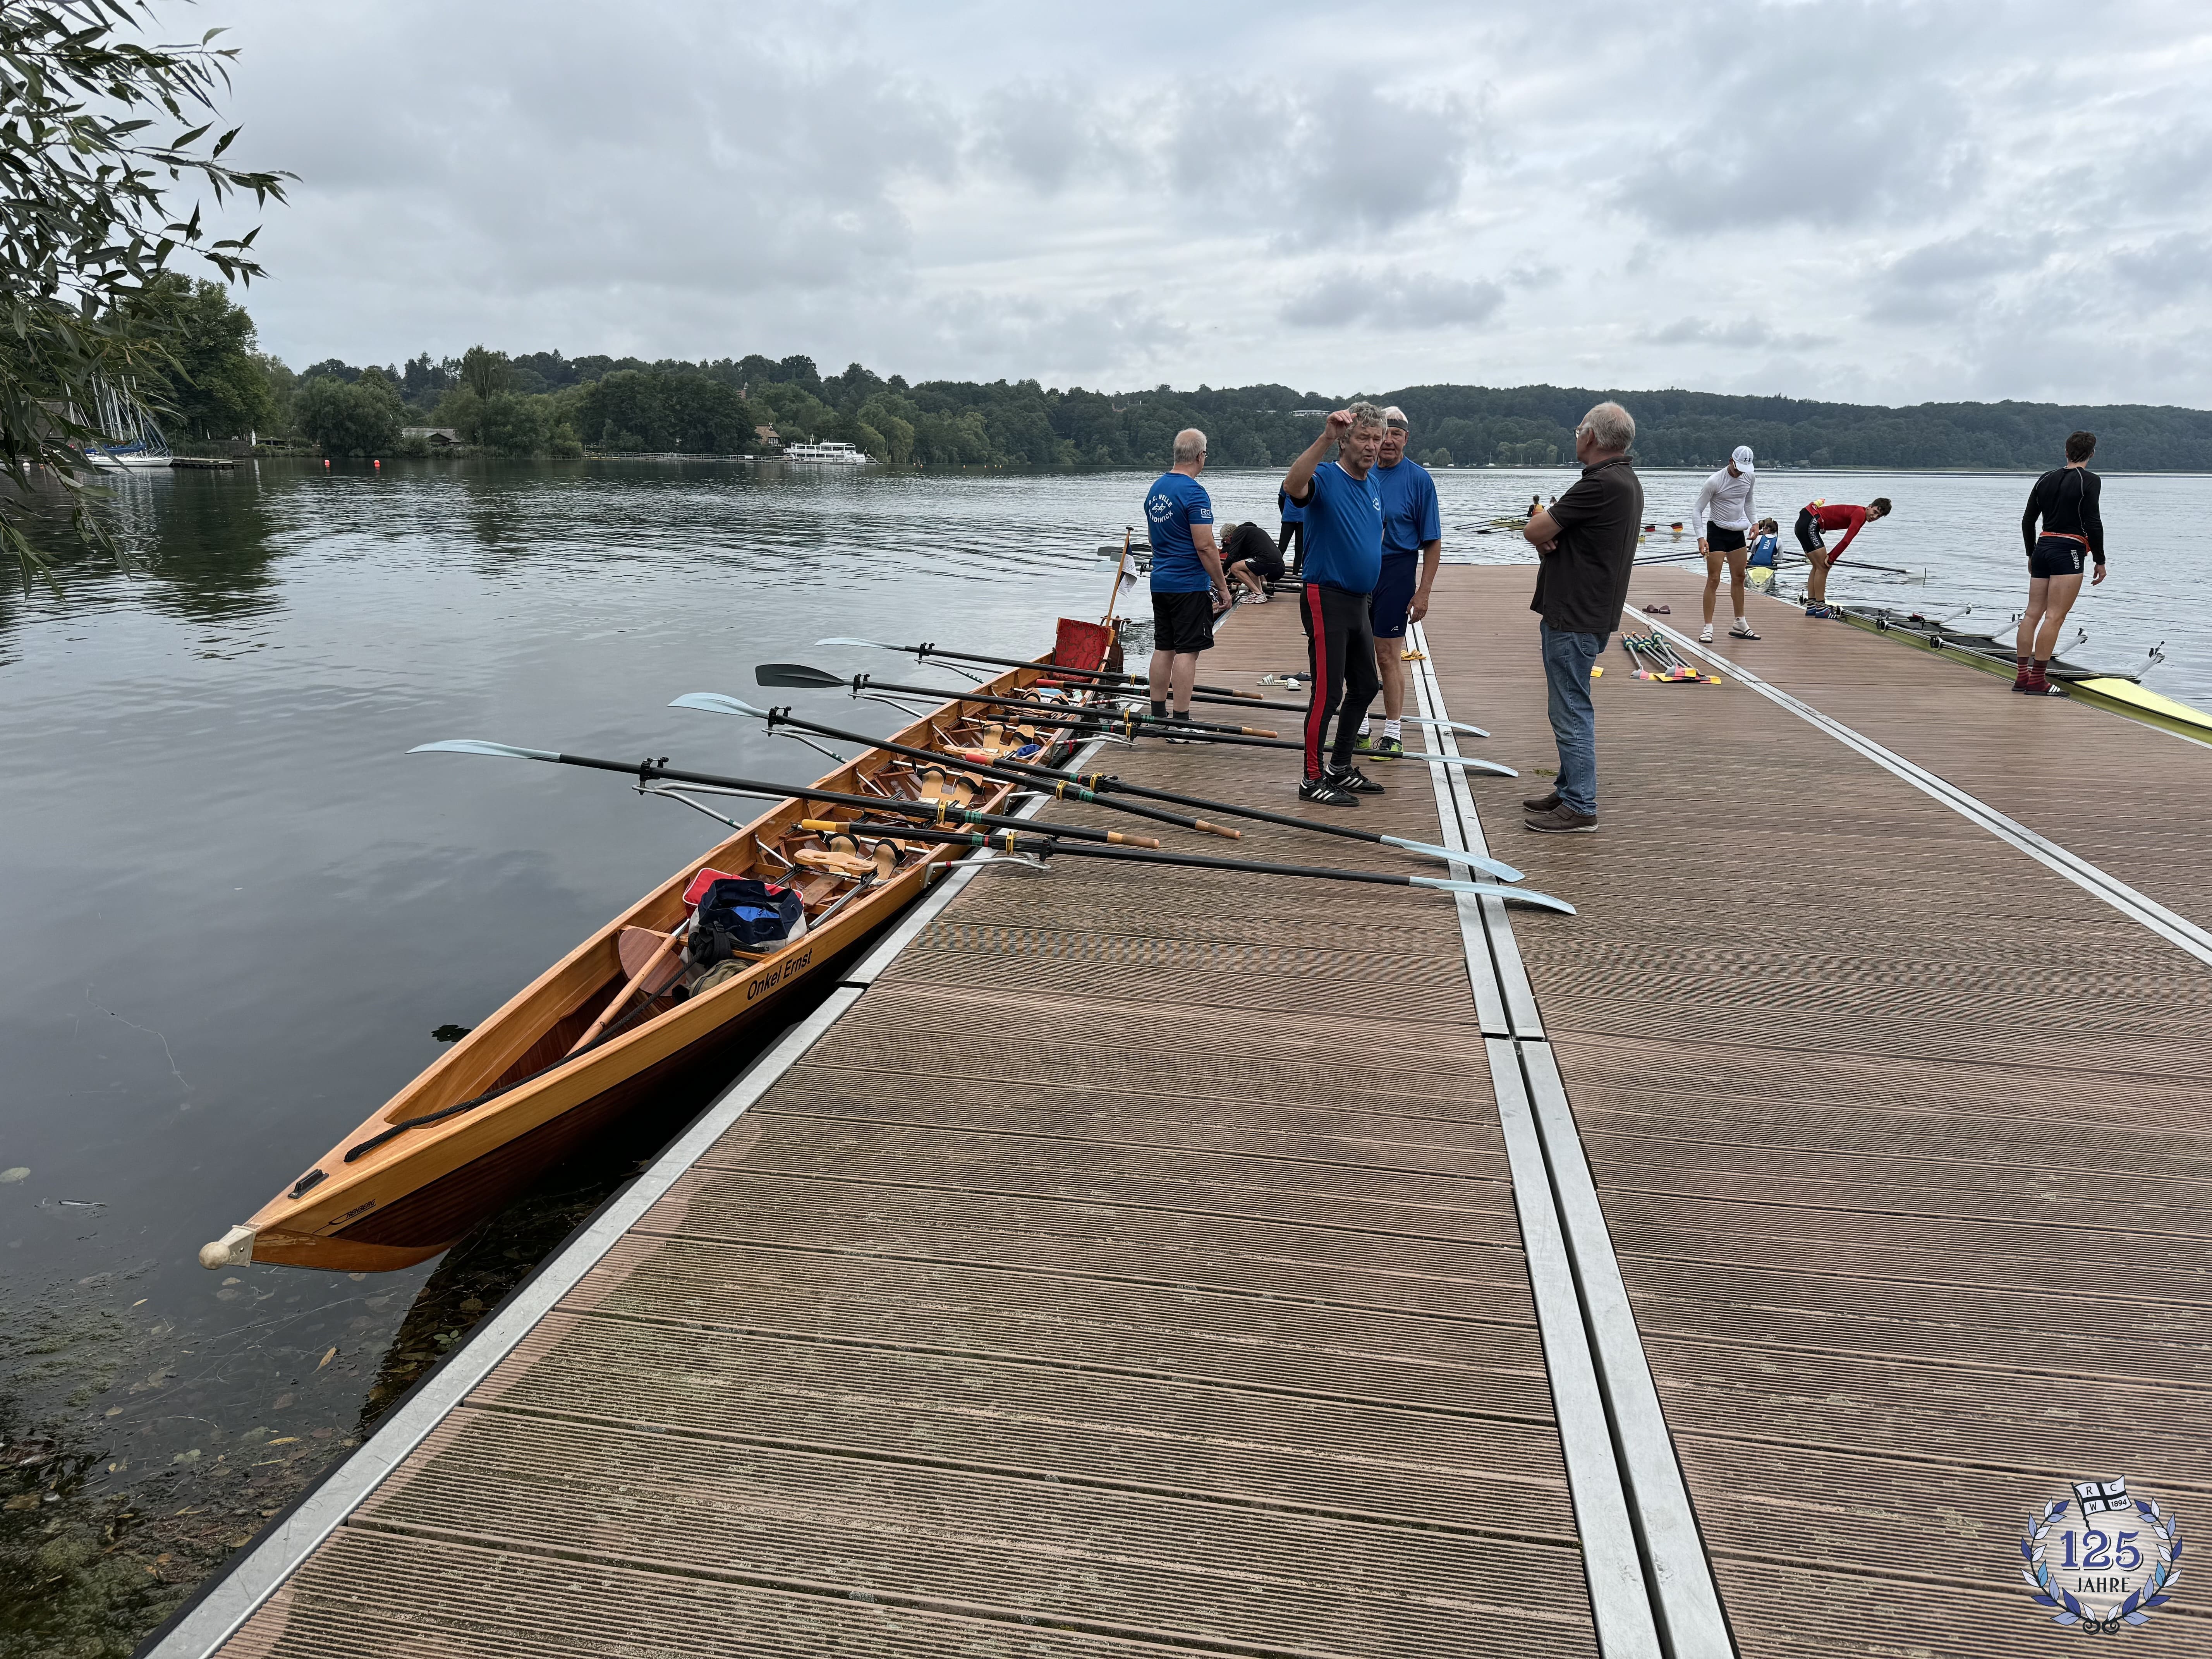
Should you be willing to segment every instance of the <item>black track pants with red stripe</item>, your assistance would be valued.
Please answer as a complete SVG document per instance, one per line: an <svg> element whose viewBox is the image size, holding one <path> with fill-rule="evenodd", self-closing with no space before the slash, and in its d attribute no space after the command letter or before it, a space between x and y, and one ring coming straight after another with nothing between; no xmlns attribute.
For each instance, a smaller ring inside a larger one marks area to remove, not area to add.
<svg viewBox="0 0 2212 1659"><path fill-rule="evenodd" d="M1319 778L1322 771L1322 743L1331 715L1340 712L1330 763L1340 769L1349 765L1358 728L1381 686L1370 620L1370 595L1308 582L1302 593L1301 618L1309 639L1310 665L1313 680L1304 730L1304 769L1307 779Z"/></svg>

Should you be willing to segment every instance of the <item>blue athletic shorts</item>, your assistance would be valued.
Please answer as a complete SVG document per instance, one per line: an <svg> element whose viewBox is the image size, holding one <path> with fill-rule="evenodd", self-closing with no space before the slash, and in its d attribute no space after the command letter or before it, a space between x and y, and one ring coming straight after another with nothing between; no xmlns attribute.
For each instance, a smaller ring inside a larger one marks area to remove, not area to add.
<svg viewBox="0 0 2212 1659"><path fill-rule="evenodd" d="M1382 556L1377 584L1371 597L1371 629L1376 638L1403 638L1407 629L1409 608L1416 590L1421 558L1419 554L1387 552Z"/></svg>

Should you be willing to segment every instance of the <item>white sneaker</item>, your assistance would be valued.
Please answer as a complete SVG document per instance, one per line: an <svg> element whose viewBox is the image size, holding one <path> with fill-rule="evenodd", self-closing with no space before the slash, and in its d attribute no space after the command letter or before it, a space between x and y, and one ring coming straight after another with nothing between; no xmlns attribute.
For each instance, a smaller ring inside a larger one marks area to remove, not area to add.
<svg viewBox="0 0 2212 1659"><path fill-rule="evenodd" d="M1709 643L1713 641L1715 635L1714 625L1709 623L1704 626L1698 637L1700 643Z"/></svg>

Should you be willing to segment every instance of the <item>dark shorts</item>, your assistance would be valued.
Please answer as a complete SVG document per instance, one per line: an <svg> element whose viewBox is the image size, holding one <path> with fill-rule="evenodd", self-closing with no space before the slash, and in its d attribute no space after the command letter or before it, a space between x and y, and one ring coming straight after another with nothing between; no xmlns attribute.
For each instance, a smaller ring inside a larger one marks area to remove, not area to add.
<svg viewBox="0 0 2212 1659"><path fill-rule="evenodd" d="M1795 524L1795 532L1801 547L1808 556L1817 550L1825 552L1825 544L1821 531L1810 507L1801 509Z"/></svg>
<svg viewBox="0 0 2212 1659"><path fill-rule="evenodd" d="M1747 545L1747 532L1743 530L1722 528L1708 520L1705 528L1705 538L1710 552L1723 554L1745 549Z"/></svg>
<svg viewBox="0 0 2212 1659"><path fill-rule="evenodd" d="M2030 577L2079 576L2083 573L2088 556L2085 543L2069 538L2045 534L2039 537L2029 559Z"/></svg>
<svg viewBox="0 0 2212 1659"><path fill-rule="evenodd" d="M1200 653L1212 647L1213 597L1211 589L1194 592L1157 592L1152 595L1155 632L1155 648L1181 654Z"/></svg>
<svg viewBox="0 0 2212 1659"><path fill-rule="evenodd" d="M1382 559L1377 584L1371 596L1371 631L1376 638L1402 639L1407 630L1409 607L1416 590L1421 558L1418 553L1385 553Z"/></svg>

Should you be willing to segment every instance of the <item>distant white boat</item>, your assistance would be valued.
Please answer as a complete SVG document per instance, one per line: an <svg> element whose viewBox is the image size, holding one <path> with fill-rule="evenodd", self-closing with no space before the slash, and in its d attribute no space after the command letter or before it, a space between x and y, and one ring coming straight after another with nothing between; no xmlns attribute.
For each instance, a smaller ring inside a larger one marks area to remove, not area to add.
<svg viewBox="0 0 2212 1659"><path fill-rule="evenodd" d="M91 424L118 441L106 447L88 447L85 459L97 470L169 469L173 458L167 440L137 398L134 384L126 380L121 387L102 381L96 391L98 407Z"/></svg>
<svg viewBox="0 0 2212 1659"><path fill-rule="evenodd" d="M787 445L781 455L787 461L809 462L837 465L866 465L872 458L849 442L839 441Z"/></svg>

